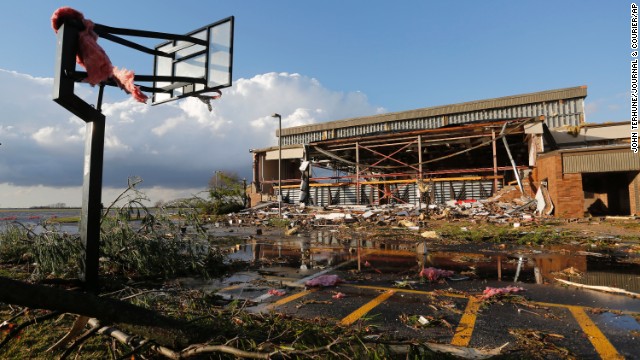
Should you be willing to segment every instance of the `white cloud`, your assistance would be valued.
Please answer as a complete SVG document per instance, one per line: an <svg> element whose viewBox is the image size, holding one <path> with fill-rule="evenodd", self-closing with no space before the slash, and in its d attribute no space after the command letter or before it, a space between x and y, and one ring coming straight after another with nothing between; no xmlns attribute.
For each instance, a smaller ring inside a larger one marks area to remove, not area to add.
<svg viewBox="0 0 640 360"><path fill-rule="evenodd" d="M10 207L13 208L24 208L39 205L43 206L61 203L71 207L80 207L82 204L82 186L62 187L53 187L40 185L34 186L20 186L5 184L0 184L0 208ZM202 188L197 188L175 189L161 186L145 187L144 183L137 187L149 200L141 202L147 206L153 206L156 202L160 201L164 202L176 199L187 198L195 195L203 197ZM102 201L106 206L112 203L126 188L126 182L122 188L104 188L102 194Z"/></svg>
<svg viewBox="0 0 640 360"><path fill-rule="evenodd" d="M207 106L195 97L155 106L140 104L120 95L120 90L107 87L103 109L106 119L103 183L106 191L124 187L129 176L136 175L142 177L146 185L160 198L151 200L170 200L187 189L189 194L199 188L204 189L215 170L235 172L250 179L252 161L247 149L265 147L277 144L275 133L279 123L270 115L277 112L282 115L282 127L288 127L378 113L383 110L370 104L365 95L359 92L349 93L339 92L324 88L318 80L298 74L268 73L235 81L234 86L223 90L223 95L220 99L212 101L213 111L209 112ZM42 79L0 69L0 108L4 109L0 122L0 181L4 189L20 189L20 191L0 191L0 206L7 207L20 203L24 206L48 204L59 202L75 205L77 200L71 201L55 198L57 193L70 198L81 184L85 133L85 123L51 100L52 79ZM76 93L87 98L89 103L95 103L96 89L85 85L76 85ZM118 95L119 101L108 100L112 94Z"/></svg>

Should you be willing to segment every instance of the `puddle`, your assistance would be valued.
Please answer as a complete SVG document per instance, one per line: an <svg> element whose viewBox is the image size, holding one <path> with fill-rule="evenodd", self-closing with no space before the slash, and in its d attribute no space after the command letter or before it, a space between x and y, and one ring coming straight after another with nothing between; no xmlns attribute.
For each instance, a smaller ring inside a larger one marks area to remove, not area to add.
<svg viewBox="0 0 640 360"><path fill-rule="evenodd" d="M289 270L290 274L299 274L307 270L320 270L353 260L344 270L360 269L364 271L386 275L401 276L416 276L423 267L433 267L454 271L458 274L478 279L544 284L553 282L557 278L588 285L615 287L640 294L640 265L627 259L588 251L575 245L549 247L542 249L523 248L499 249L492 245L469 245L463 247L431 246L425 241L406 241L394 239L384 240L378 235L375 240L356 240L357 234L345 235L335 231L315 231L305 235L270 240L259 237L242 241L239 245L231 246L229 260L245 261L258 265L262 270L276 267Z"/></svg>
<svg viewBox="0 0 640 360"><path fill-rule="evenodd" d="M600 321L601 321L608 326L621 330L630 331L640 331L640 324L632 317L628 315L619 315L609 312L604 313L600 314Z"/></svg>
<svg viewBox="0 0 640 360"><path fill-rule="evenodd" d="M350 248L350 242L340 242L332 232L318 232L309 237L299 237L274 240L256 239L250 239L243 243L230 247L228 258L233 261L246 261L258 263L264 266L286 266L298 269L321 269L333 266L350 258L354 253Z"/></svg>

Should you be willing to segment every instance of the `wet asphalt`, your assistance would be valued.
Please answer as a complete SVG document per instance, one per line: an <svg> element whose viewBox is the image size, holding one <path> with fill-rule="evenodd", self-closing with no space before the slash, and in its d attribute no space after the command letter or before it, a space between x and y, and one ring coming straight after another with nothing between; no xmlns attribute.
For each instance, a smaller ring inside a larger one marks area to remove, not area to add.
<svg viewBox="0 0 640 360"><path fill-rule="evenodd" d="M498 281L469 280L465 281L413 284L409 287L398 288L393 281L370 279L310 290L300 286L286 286L296 282L295 278L278 282L277 277L285 278L284 274L271 276L275 288L282 282L286 295L263 297L269 286L253 293L253 299L260 297L260 303L255 308L261 311L274 311L311 319L318 318L333 319L341 326L359 326L375 336L380 335L387 339L402 341L412 340L451 344L476 348L495 348L508 344L503 351L517 348L518 342L513 333L518 330L540 332L548 335L549 341L579 359L640 358L640 325L634 316L640 315L640 300L621 295L613 295L594 291L548 285L528 284ZM481 303L473 319L462 319L471 299L476 299L487 286L502 287L514 284L525 289L520 295ZM349 278L349 272L334 270L329 273ZM563 358L562 353L551 353L548 358ZM375 300L388 293L393 293L380 302ZM429 322L423 325L415 319L425 318ZM460 332L468 332L468 339L461 337ZM344 298L334 299L337 293L344 294ZM584 316L576 317L574 311L578 311ZM369 309L357 311L369 305ZM597 336L592 335L595 326Z"/></svg>
<svg viewBox="0 0 640 360"><path fill-rule="evenodd" d="M253 262L251 271L232 275L216 286L218 294L229 299L247 300L255 304L248 309L255 311L273 311L310 319L319 318L334 320L337 326L357 326L366 331L372 339L379 337L401 341L430 342L482 349L502 348L507 354L532 345L522 343L523 339L540 343L543 358L614 359L640 359L640 299L630 296L583 289L559 284L553 280L559 270L572 269L582 274L567 279L579 281L607 278L614 285L634 290L640 278L639 265L626 263L613 256L579 251L576 247L568 246L552 249L511 248L498 250L491 245L458 249L432 245L426 250L415 242L357 244L352 241L337 241L332 234L315 234L311 236L283 238L280 234L255 236L252 230L237 228L232 232L245 239L230 254L232 259ZM454 271L455 276L430 283L417 275L419 268L431 266ZM487 287L502 288L507 286L522 287L524 291L513 296L483 301L480 296ZM345 281L334 286L311 288L305 286L306 281L322 275L335 275ZM283 294L271 295L269 290L281 290ZM361 256L358 269L358 250Z"/></svg>

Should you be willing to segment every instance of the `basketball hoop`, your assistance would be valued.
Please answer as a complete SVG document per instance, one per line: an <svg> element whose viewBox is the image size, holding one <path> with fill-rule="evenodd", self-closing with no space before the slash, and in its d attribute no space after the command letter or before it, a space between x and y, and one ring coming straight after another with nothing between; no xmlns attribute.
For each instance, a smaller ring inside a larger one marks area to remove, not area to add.
<svg viewBox="0 0 640 360"><path fill-rule="evenodd" d="M97 292L99 288L99 257L102 205L101 201L105 127L105 115L101 112L104 86L116 86L124 90L140 102L145 102L147 97L142 91L152 93L152 106L194 95L208 106L210 112L213 108L210 101L220 98L222 88L230 87L232 82L233 41L234 33L234 16L229 17L182 35L152 31L118 28L98 24L84 18L83 13L68 7L63 7L55 11L50 22L56 34L57 47L53 94L53 100L86 122L86 132L82 206L79 232L83 247L83 270L81 277L87 290ZM114 67L105 52L97 43L98 37L108 40L154 57L153 75L139 75L127 70ZM75 82L86 82L94 86L99 85L98 102L93 106L75 94ZM153 49L121 37L126 36L166 40ZM76 63L84 68L86 72L76 70ZM137 83L151 83L150 86ZM129 186L136 184L130 181Z"/></svg>
<svg viewBox="0 0 640 360"><path fill-rule="evenodd" d="M210 112L214 109L210 101L218 99L222 96L222 92L219 90L214 90L214 92L218 94L216 95L206 95L202 94L194 95L193 96L197 98L201 101L207 105L209 112Z"/></svg>

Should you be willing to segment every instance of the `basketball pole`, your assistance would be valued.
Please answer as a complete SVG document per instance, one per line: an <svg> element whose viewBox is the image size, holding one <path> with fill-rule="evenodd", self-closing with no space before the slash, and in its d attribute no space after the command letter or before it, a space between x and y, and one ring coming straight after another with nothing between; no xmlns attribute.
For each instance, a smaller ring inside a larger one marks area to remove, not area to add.
<svg viewBox="0 0 640 360"><path fill-rule="evenodd" d="M100 84L98 102L95 108L74 94L75 79L71 76L75 71L79 29L71 23L65 23L59 29L57 35L57 49L53 100L86 122L86 131L84 159L82 209L80 219L79 232L83 248L83 252L81 260L83 264L81 277L86 291L97 292L99 288L99 245L100 241L101 201L105 124L105 116L101 112L104 84Z"/></svg>
<svg viewBox="0 0 640 360"><path fill-rule="evenodd" d="M277 117L279 122L278 138L279 146L278 169L278 198L277 196L278 204L278 214L280 219L282 216L282 184L281 173L282 151L282 145L281 122L281 115L276 113L271 116L275 118Z"/></svg>

